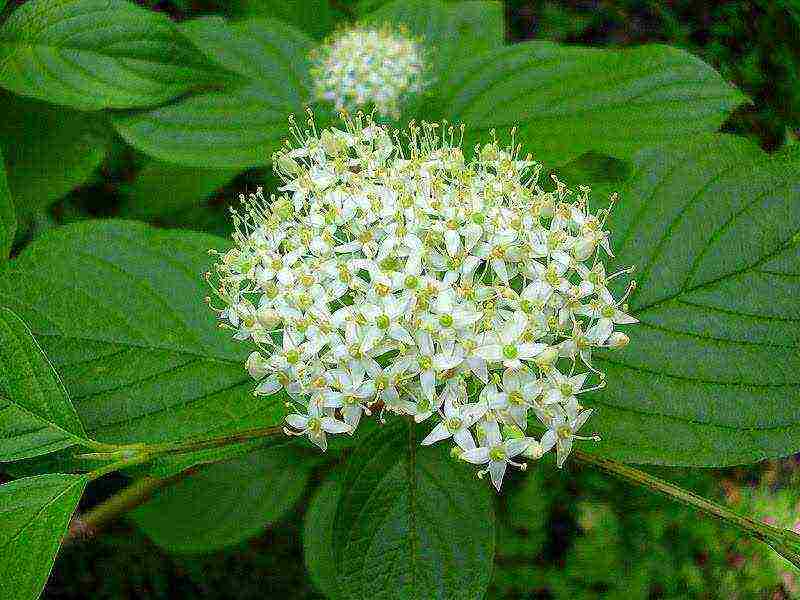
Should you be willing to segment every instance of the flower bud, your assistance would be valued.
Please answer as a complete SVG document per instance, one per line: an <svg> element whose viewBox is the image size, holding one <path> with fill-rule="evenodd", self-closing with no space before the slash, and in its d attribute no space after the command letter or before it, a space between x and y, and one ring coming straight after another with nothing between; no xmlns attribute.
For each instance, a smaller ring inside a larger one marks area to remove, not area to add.
<svg viewBox="0 0 800 600"><path fill-rule="evenodd" d="M256 313L256 319L260 325L269 330L276 328L280 323L282 319L278 312L267 306L261 306Z"/></svg>
<svg viewBox="0 0 800 600"><path fill-rule="evenodd" d="M629 337L625 334L621 332L615 332L608 338L607 343L608 347L615 349L619 349L623 348L628 345L629 341Z"/></svg>
<svg viewBox="0 0 800 600"><path fill-rule="evenodd" d="M549 346L538 355L534 358L534 362L538 365L548 365L553 363L558 357L559 353L557 347Z"/></svg>
<svg viewBox="0 0 800 600"><path fill-rule="evenodd" d="M537 441L533 440L522 454L526 457L534 460L538 460L543 456L544 452L543 446Z"/></svg>
<svg viewBox="0 0 800 600"><path fill-rule="evenodd" d="M265 358L258 351L254 351L249 356L245 364L247 370L251 377L257 381L263 378L269 371L269 366Z"/></svg>

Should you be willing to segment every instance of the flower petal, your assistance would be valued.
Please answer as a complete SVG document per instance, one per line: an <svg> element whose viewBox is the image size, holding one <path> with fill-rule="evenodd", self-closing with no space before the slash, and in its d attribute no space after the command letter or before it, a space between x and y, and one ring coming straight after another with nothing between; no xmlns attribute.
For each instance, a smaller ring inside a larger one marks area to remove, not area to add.
<svg viewBox="0 0 800 600"><path fill-rule="evenodd" d="M287 423L292 427L301 431L305 429L307 425L308 421L308 417L302 415L296 414L288 414L285 419Z"/></svg>
<svg viewBox="0 0 800 600"><path fill-rule="evenodd" d="M473 464L486 464L489 460L489 449L486 447L478 447L471 450L467 450L460 455L460 458Z"/></svg>
<svg viewBox="0 0 800 600"><path fill-rule="evenodd" d="M323 430L329 433L347 433L352 430L351 426L346 423L340 421L331 417L323 417L321 420L321 425Z"/></svg>
<svg viewBox="0 0 800 600"><path fill-rule="evenodd" d="M504 459L503 461L491 461L489 465L489 471L493 483L498 492L500 491L502 484L503 478L507 468L507 463Z"/></svg>
<svg viewBox="0 0 800 600"><path fill-rule="evenodd" d="M443 422L437 425L421 442L421 445L430 445L434 443L451 437L451 434Z"/></svg>

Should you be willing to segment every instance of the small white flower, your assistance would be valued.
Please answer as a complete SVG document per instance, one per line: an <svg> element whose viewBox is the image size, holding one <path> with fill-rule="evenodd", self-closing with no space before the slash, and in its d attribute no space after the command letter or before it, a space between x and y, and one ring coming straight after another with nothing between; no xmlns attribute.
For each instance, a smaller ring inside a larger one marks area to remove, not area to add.
<svg viewBox="0 0 800 600"><path fill-rule="evenodd" d="M592 414L593 410L589 409L569 414L564 409L558 409L552 419L547 430L541 440L542 450L546 452L555 446L557 451L557 466L561 468L572 449L574 439L600 441L598 436L587 437L575 435L577 431L581 428Z"/></svg>
<svg viewBox="0 0 800 600"><path fill-rule="evenodd" d="M484 445L464 452L459 456L465 461L479 465L487 464L488 468L480 473L489 473L493 484L499 493L503 479L508 466L510 465L524 470L524 465L510 460L526 450L534 440L526 437L510 439L502 442L496 421L486 426L487 433Z"/></svg>
<svg viewBox="0 0 800 600"><path fill-rule="evenodd" d="M457 407L449 397L444 400L444 419L422 440L421 445L428 445L452 437L458 446L465 450L475 449L475 443L469 428L478 420L478 412L470 411L470 407Z"/></svg>
<svg viewBox="0 0 800 600"><path fill-rule="evenodd" d="M519 369L522 365L521 360L532 359L546 349L547 345L543 343L532 343L524 341L523 335L528 323L528 317L523 312L516 312L500 331L498 336L497 343L487 344L477 349L476 353L481 357L489 361L501 361L506 368Z"/></svg>
<svg viewBox="0 0 800 600"><path fill-rule="evenodd" d="M328 391L323 394L326 407L340 408L345 422L350 426L353 431L357 427L364 409L365 404L369 405L376 395L376 387L374 381L365 380L366 372L360 364L356 364L349 370L340 369L327 372L328 383L336 389Z"/></svg>
<svg viewBox="0 0 800 600"><path fill-rule="evenodd" d="M309 411L308 415L294 414L287 415L286 421L290 426L299 431L294 435L305 435L324 452L327 450L327 442L326 433L336 434L350 432L352 428L344 422L339 421L332 417L321 414L320 410L314 402L309 405ZM288 429L286 433L293 434Z"/></svg>

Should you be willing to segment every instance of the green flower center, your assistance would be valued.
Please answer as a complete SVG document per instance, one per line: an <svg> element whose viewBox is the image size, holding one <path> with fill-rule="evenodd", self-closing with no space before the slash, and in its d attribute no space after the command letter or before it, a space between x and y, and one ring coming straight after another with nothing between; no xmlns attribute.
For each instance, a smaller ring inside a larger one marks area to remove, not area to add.
<svg viewBox="0 0 800 600"><path fill-rule="evenodd" d="M309 308L313 303L312 298L307 294L303 293L298 296L297 301L297 306L302 310Z"/></svg>
<svg viewBox="0 0 800 600"><path fill-rule="evenodd" d="M571 437L573 433L571 428L567 425L563 425L558 427L556 432L559 439L567 439Z"/></svg>
<svg viewBox="0 0 800 600"><path fill-rule="evenodd" d="M292 349L292 350L287 351L285 356L288 363L293 365L298 363L300 360L300 353L296 350Z"/></svg>
<svg viewBox="0 0 800 600"><path fill-rule="evenodd" d="M387 257L380 262L380 268L384 271L392 271L397 270L398 262L395 258L391 257Z"/></svg>
<svg viewBox="0 0 800 600"><path fill-rule="evenodd" d="M496 446L491 448L489 452L489 459L492 461L501 461L505 460L507 456L505 449L501 446Z"/></svg>
<svg viewBox="0 0 800 600"><path fill-rule="evenodd" d="M404 286L409 289L415 289L419 284L419 280L415 275L410 275L405 278L404 282Z"/></svg>
<svg viewBox="0 0 800 600"><path fill-rule="evenodd" d="M353 395L349 395L345 397L344 402L346 405L353 406L359 404L360 399L357 397Z"/></svg>
<svg viewBox="0 0 800 600"><path fill-rule="evenodd" d="M445 421L445 425L450 432L455 432L462 428L463 422L460 418L456 417L450 417Z"/></svg>
<svg viewBox="0 0 800 600"><path fill-rule="evenodd" d="M268 282L264 287L264 293L268 298L272 299L276 298L279 292L277 285L273 282Z"/></svg>
<svg viewBox="0 0 800 600"><path fill-rule="evenodd" d="M614 316L615 310L613 306L609 305L606 305L601 311L601 313L602 317L611 319Z"/></svg>
<svg viewBox="0 0 800 600"><path fill-rule="evenodd" d="M507 359L513 359L517 358L518 354L518 350L516 346L512 345L507 345L503 347L502 352L503 356Z"/></svg>
<svg viewBox="0 0 800 600"><path fill-rule="evenodd" d="M569 384L562 384L560 387L561 394L565 397L569 397L573 395L574 391L573 386Z"/></svg>
<svg viewBox="0 0 800 600"><path fill-rule="evenodd" d="M509 395L509 402L513 405L523 405L524 401L523 395L517 390L513 390Z"/></svg>
<svg viewBox="0 0 800 600"><path fill-rule="evenodd" d="M480 225L484 223L486 216L482 213L478 212L471 215L471 219L473 223Z"/></svg>
<svg viewBox="0 0 800 600"><path fill-rule="evenodd" d="M452 316L448 314L444 314L439 317L439 324L443 327L451 327L453 324L454 320Z"/></svg>
<svg viewBox="0 0 800 600"><path fill-rule="evenodd" d="M387 329L390 325L390 318L385 314L379 315L376 320L376 323L379 328L383 330Z"/></svg>
<svg viewBox="0 0 800 600"><path fill-rule="evenodd" d="M309 419L307 424L307 428L313 433L319 433L321 430L321 420L315 417Z"/></svg>
<svg viewBox="0 0 800 600"><path fill-rule="evenodd" d="M418 364L421 370L427 371L427 370L431 369L432 365L432 358L428 356L420 356L418 359Z"/></svg>

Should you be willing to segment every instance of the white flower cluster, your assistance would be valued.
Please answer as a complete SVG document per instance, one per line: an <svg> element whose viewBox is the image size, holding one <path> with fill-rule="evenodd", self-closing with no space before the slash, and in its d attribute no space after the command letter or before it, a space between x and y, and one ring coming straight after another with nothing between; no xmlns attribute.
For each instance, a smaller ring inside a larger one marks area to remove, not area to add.
<svg viewBox="0 0 800 600"><path fill-rule="evenodd" d="M376 29L357 27L335 35L312 54L312 67L311 74L315 83L315 94L318 99L334 103L337 110L347 110L352 112L371 103L379 115L396 118L400 117L400 103L410 94L420 92L424 87L426 73L421 45L402 30L396 31L387 27Z"/></svg>
<svg viewBox="0 0 800 600"><path fill-rule="evenodd" d="M306 436L325 451L327 434L353 433L363 414L392 412L435 424L422 445L451 439L455 456L483 467L479 475L488 473L499 491L507 466L523 467L519 455L535 459L555 447L560 468L580 430L592 411L581 404L581 394L603 386L605 377L592 366L592 349L624 347L629 338L615 327L637 321L625 313L624 298L615 301L606 284L631 269L607 275L601 255L611 253L605 223L611 206L594 214L587 209L588 188L575 194L555 179L555 191L545 191L537 185L539 166L514 147L502 148L496 140L476 149L475 159L466 162L457 130L444 124L411 124L405 131L391 131L362 115L344 120L344 128L317 130L311 117L306 130L290 123L295 140L272 158L275 170L285 184L267 201L260 190L243 198L244 210L235 214L235 247L220 256L211 285L224 306L215 308L224 326L235 330L234 337L255 344L245 367L258 383L254 393L268 395L284 390L291 399L287 433ZM529 410L546 430L539 440L529 433Z"/></svg>

